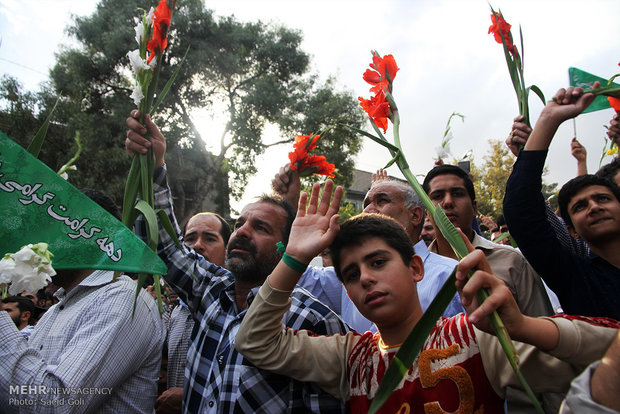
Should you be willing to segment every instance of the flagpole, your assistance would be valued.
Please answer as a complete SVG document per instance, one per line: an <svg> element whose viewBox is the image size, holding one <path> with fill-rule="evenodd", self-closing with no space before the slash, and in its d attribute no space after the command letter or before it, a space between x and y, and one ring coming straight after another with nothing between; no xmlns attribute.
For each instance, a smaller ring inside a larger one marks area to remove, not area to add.
<svg viewBox="0 0 620 414"><path fill-rule="evenodd" d="M574 133L574 137L577 138L576 127L576 118L573 118L573 125Z"/></svg>

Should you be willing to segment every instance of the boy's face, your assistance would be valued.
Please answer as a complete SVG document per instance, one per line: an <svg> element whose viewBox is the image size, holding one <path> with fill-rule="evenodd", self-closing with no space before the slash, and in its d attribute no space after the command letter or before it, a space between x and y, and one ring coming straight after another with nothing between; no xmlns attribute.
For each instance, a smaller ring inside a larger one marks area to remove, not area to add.
<svg viewBox="0 0 620 414"><path fill-rule="evenodd" d="M609 188L599 185L594 185L583 188L568 202L568 211L573 225L570 229L573 236L581 238L591 243L595 243L604 241L610 237L618 237L620 234L620 203L615 197Z"/></svg>
<svg viewBox="0 0 620 414"><path fill-rule="evenodd" d="M435 205L439 204L453 225L460 228L469 238L473 237L472 230L472 221L476 213L477 208L476 203L472 201L466 189L464 179L452 174L442 174L431 179L429 183L429 190L428 194L430 198Z"/></svg>
<svg viewBox="0 0 620 414"><path fill-rule="evenodd" d="M414 255L409 264L405 264L397 251L389 246L381 238L370 238L359 245L355 245L344 248L340 253L341 263L341 273L344 285L350 298L363 316L375 323L379 329L395 325L404 321L403 315L414 315L417 311L421 312L415 283L422 280L424 273L423 262L419 256Z"/></svg>

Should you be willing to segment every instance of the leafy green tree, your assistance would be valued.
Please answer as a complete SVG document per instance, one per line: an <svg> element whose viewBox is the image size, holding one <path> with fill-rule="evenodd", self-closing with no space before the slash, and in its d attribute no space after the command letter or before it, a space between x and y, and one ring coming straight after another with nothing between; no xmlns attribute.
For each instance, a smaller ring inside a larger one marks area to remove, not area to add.
<svg viewBox="0 0 620 414"><path fill-rule="evenodd" d="M509 151L503 142L499 140L488 140L489 147L487 152L483 158L483 162L479 165L471 164L478 209L479 213L493 217L495 219L502 213L503 209L502 205L505 193L505 188L507 180L511 173L515 158ZM543 195L547 198L555 193L557 187L556 183L547 184L543 183ZM546 175L546 171L542 175Z"/></svg>
<svg viewBox="0 0 620 414"><path fill-rule="evenodd" d="M336 91L332 79L321 85L307 75L309 56L300 49L302 37L298 31L259 22L239 22L233 17L216 19L201 0L183 0L173 14L168 49L164 57L160 86L166 83L189 48L188 56L175 82L153 118L168 140L167 164L178 216L181 221L198 211L209 209L228 217L230 213L230 197L240 197L250 176L255 173L254 161L268 146L292 142L295 134L315 133L338 121L354 125L362 120L355 99L350 93ZM144 0L102 0L93 15L76 18L68 31L79 43L78 47L61 49L57 55L57 62L51 71L51 85L45 96L40 115L33 107L33 101L24 101L22 115L43 119L46 108L51 108L57 95L62 97L53 120L62 138L58 146L44 145L42 157L55 158L75 152L73 137L79 130L83 145L82 155L70 180L78 187L94 187L106 191L120 204L130 162L124 151L125 119L134 106L129 96L132 90L132 76L126 54L134 46L134 18L139 15L138 8L149 8ZM345 185L351 180L353 159L360 147L359 138L338 128L322 142L322 153L339 167L337 180ZM226 125L221 136L202 136L192 114L199 109L206 109L210 114L225 117ZM267 124L277 125L282 132L283 140L267 145L262 138ZM219 152L208 152L204 141L219 142Z"/></svg>
<svg viewBox="0 0 620 414"><path fill-rule="evenodd" d="M43 124L55 102L53 94L49 89L43 88L40 92L36 93L23 90L23 86L17 79L5 75L0 80L0 130L25 148L30 144L33 138ZM56 171L74 155L65 148L65 129L63 125L55 123L49 126L45 145L46 150L40 154L39 159Z"/></svg>

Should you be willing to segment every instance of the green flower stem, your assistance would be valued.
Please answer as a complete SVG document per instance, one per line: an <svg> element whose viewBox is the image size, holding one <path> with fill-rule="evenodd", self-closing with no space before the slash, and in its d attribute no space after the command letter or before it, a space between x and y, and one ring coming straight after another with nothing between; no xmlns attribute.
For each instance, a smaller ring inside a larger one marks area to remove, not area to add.
<svg viewBox="0 0 620 414"><path fill-rule="evenodd" d="M58 170L57 174L60 175L69 170L75 163L81 154L82 148L79 131L76 131L74 139L76 143L77 147L77 150L74 156L65 164Z"/></svg>
<svg viewBox="0 0 620 414"><path fill-rule="evenodd" d="M600 87L600 88L588 90L584 91L584 93L591 93L597 96L603 95L618 98L620 99L620 86L610 85L611 86Z"/></svg>

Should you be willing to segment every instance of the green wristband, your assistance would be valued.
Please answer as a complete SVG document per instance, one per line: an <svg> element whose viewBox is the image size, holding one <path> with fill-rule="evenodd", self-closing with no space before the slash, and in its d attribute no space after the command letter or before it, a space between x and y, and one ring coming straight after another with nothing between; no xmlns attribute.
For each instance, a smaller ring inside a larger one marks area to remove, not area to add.
<svg viewBox="0 0 620 414"><path fill-rule="evenodd" d="M308 265L301 262L286 253L284 244L281 241L276 244L278 251L282 253L282 261L292 269L299 273L303 273L307 270Z"/></svg>

